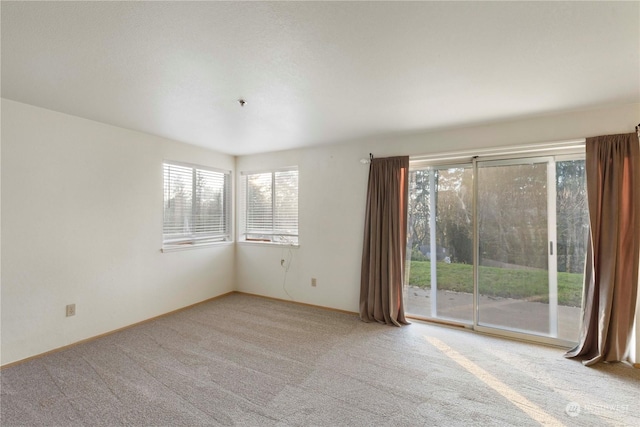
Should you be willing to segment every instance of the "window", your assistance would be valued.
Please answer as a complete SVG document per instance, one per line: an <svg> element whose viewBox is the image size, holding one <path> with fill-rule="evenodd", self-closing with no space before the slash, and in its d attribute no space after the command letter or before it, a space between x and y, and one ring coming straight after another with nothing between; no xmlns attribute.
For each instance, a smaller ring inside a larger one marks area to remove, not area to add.
<svg viewBox="0 0 640 427"><path fill-rule="evenodd" d="M201 244L231 240L231 211L230 172L217 170L196 166L164 162L164 209L163 232L163 247Z"/></svg>
<svg viewBox="0 0 640 427"><path fill-rule="evenodd" d="M248 241L267 242L283 244L298 244L298 168L288 168L273 171L252 173L243 173L241 186L242 198L241 218L243 240Z"/></svg>

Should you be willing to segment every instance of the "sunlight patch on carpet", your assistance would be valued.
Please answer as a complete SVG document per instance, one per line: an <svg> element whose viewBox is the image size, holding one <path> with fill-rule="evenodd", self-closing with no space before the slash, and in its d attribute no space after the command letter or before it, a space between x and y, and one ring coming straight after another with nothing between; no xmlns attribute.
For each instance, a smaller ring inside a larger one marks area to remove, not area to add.
<svg viewBox="0 0 640 427"><path fill-rule="evenodd" d="M437 338L429 337L425 336L425 339L431 344L470 373L504 397L533 419L543 425L563 426L563 423L549 414L541 408L520 394L491 374Z"/></svg>

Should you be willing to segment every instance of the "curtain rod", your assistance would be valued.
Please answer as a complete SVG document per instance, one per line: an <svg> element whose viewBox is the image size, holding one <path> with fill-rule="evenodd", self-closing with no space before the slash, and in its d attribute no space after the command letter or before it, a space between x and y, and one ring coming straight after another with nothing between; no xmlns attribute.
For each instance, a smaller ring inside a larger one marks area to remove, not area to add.
<svg viewBox="0 0 640 427"><path fill-rule="evenodd" d="M468 156L475 157L470 153L486 151L484 152L499 151L502 147L494 147L481 150L463 150L455 152L442 153L431 155L412 156L411 162L418 162L423 161L426 159L455 160L470 157ZM510 147L511 149L518 148L522 149L531 148L531 149L550 148L557 145L560 148L566 144L576 144L585 143L585 138L576 140L549 142L550 143L527 144L514 147ZM364 158L360 160L360 164L370 164L374 157L372 153L369 153L369 159ZM640 122L635 128L638 138L640 138Z"/></svg>
<svg viewBox="0 0 640 427"><path fill-rule="evenodd" d="M369 153L369 157L368 159L364 158L360 160L360 163L364 165L365 164L370 164L374 158L374 157L372 153Z"/></svg>

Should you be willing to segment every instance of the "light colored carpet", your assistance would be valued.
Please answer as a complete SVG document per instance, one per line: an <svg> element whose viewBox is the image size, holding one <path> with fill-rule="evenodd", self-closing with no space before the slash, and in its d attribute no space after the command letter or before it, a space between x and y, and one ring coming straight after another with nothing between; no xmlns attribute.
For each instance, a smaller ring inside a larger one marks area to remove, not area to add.
<svg viewBox="0 0 640 427"><path fill-rule="evenodd" d="M578 362L562 358L563 350L480 335L471 332L415 322L402 328L362 323L357 316L239 294L234 294L73 348L1 370L1 425L6 426L30 425L181 426L218 425L261 426L352 426L553 425L640 425L638 398L640 371L623 364L600 365L589 369Z"/></svg>

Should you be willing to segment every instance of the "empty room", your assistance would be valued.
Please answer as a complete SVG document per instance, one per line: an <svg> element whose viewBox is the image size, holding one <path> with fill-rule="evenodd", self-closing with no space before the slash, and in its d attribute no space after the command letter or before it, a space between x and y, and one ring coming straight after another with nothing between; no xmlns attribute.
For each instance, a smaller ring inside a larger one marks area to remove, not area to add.
<svg viewBox="0 0 640 427"><path fill-rule="evenodd" d="M335 426L640 425L640 298L640 2L426 2L1 1L0 290L0 424L4 426Z"/></svg>

